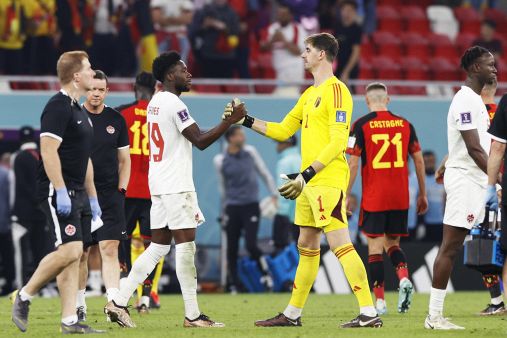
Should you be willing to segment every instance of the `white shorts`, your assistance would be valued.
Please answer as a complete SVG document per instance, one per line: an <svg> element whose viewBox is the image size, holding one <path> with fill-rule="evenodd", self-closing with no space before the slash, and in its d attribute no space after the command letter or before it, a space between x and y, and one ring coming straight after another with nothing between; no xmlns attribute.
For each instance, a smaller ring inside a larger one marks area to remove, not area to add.
<svg viewBox="0 0 507 338"><path fill-rule="evenodd" d="M150 212L151 224L151 229L159 229L167 227L171 230L188 229L197 227L205 221L204 217L198 205L196 192L185 192L176 194L154 195L151 196L152 204Z"/></svg>
<svg viewBox="0 0 507 338"><path fill-rule="evenodd" d="M465 174L458 169L454 168L449 168L445 170L444 181L445 191L447 195L443 223L452 226L470 229L475 225L483 222L485 215L485 198L486 188L475 182L467 178Z"/></svg>

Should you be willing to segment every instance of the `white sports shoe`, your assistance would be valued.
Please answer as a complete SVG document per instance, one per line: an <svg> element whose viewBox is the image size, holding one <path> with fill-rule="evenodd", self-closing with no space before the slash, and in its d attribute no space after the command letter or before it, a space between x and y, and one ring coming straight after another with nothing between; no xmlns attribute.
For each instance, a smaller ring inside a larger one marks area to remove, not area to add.
<svg viewBox="0 0 507 338"><path fill-rule="evenodd" d="M428 315L425 320L425 324L424 325L426 329L445 330L462 330L466 328L459 326L452 323L446 318L445 319L442 315L434 316Z"/></svg>
<svg viewBox="0 0 507 338"><path fill-rule="evenodd" d="M376 302L376 310L379 316L387 313L387 307L386 303L384 299L377 299Z"/></svg>

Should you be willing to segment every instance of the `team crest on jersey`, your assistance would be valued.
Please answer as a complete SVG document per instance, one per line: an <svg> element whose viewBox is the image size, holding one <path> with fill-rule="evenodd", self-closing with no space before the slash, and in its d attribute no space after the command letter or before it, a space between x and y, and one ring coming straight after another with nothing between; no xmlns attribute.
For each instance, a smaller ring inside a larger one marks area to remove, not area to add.
<svg viewBox="0 0 507 338"><path fill-rule="evenodd" d="M110 125L106 127L106 131L110 134L114 134L115 130L116 129L112 126Z"/></svg>
<svg viewBox="0 0 507 338"><path fill-rule="evenodd" d="M188 112L185 108L184 110L177 112L178 117L180 118L181 122L183 122L187 121L190 117Z"/></svg>
<svg viewBox="0 0 507 338"><path fill-rule="evenodd" d="M70 224L69 224L65 227L65 231L66 235L70 236L74 236L76 232L76 227L74 225Z"/></svg>
<svg viewBox="0 0 507 338"><path fill-rule="evenodd" d="M461 124L471 124L472 122L471 112L463 112L459 114L461 115L460 116Z"/></svg>
<svg viewBox="0 0 507 338"><path fill-rule="evenodd" d="M336 122L345 123L346 123L346 113L347 112L338 110L337 112L336 110Z"/></svg>
<svg viewBox="0 0 507 338"><path fill-rule="evenodd" d="M316 108L320 105L321 101L321 97L319 96L316 100L314 104L315 109Z"/></svg>
<svg viewBox="0 0 507 338"><path fill-rule="evenodd" d="M473 214L469 214L467 217L467 221L468 223L472 223L474 220L474 216Z"/></svg>

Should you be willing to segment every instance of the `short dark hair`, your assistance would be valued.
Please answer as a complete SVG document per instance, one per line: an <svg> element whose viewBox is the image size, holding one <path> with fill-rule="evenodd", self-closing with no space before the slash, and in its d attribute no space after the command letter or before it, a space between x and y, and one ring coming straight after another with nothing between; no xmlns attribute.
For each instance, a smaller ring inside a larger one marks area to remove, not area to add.
<svg viewBox="0 0 507 338"><path fill-rule="evenodd" d="M422 157L430 156L434 156L434 157L436 156L434 152L435 151L429 150L425 150L422 155L424 156Z"/></svg>
<svg viewBox="0 0 507 338"><path fill-rule="evenodd" d="M478 59L485 54L489 53L491 52L487 49L483 47L475 45L471 47L466 50L461 58L461 67L466 71L468 71L471 65L473 65L477 60Z"/></svg>
<svg viewBox="0 0 507 338"><path fill-rule="evenodd" d="M94 79L105 80L106 82L106 86L108 86L108 80L107 76L103 71L99 70L94 70L95 73L94 78Z"/></svg>
<svg viewBox="0 0 507 338"><path fill-rule="evenodd" d="M163 83L165 78L167 74L171 69L174 66L182 59L179 53L175 51L168 51L170 52L165 52L155 58L153 62L152 67L153 76L159 81Z"/></svg>
<svg viewBox="0 0 507 338"><path fill-rule="evenodd" d="M325 51L326 55L326 59L331 63L338 54L339 46L337 39L332 35L328 33L317 33L309 36L305 39L305 43L309 44L315 48L321 50Z"/></svg>
<svg viewBox="0 0 507 338"><path fill-rule="evenodd" d="M352 0L343 0L339 2L339 8L341 9L343 7L348 5L353 7L357 12L358 8L358 3L356 1Z"/></svg>
<svg viewBox="0 0 507 338"><path fill-rule="evenodd" d="M146 72L143 71L137 75L135 81L135 85L136 87L140 87L150 91L153 94L155 92L156 80L153 75L152 73Z"/></svg>
<svg viewBox="0 0 507 338"><path fill-rule="evenodd" d="M241 126L237 125L233 125L226 131L224 135L228 143L230 139L236 132L237 131L241 129Z"/></svg>
<svg viewBox="0 0 507 338"><path fill-rule="evenodd" d="M495 21L490 19L485 19L482 23L482 25L485 25L491 27L489 28L496 29L497 27L497 25Z"/></svg>
<svg viewBox="0 0 507 338"><path fill-rule="evenodd" d="M378 82L374 82L369 84L366 86L366 93L373 90L384 90L386 93L387 91L387 87L384 83Z"/></svg>

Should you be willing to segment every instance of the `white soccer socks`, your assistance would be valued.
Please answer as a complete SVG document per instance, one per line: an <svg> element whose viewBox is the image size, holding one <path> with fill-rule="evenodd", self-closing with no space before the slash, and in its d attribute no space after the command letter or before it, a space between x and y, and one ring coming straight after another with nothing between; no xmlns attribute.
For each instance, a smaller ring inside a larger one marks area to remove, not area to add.
<svg viewBox="0 0 507 338"><path fill-rule="evenodd" d="M83 290L78 290L76 300L76 308L83 307L85 314L87 311L86 299L85 297L86 289L81 289Z"/></svg>
<svg viewBox="0 0 507 338"><path fill-rule="evenodd" d="M444 302L446 294L446 290L438 289L432 287L430 292L429 313L431 317L440 316L442 315L443 311Z"/></svg>
<svg viewBox="0 0 507 338"><path fill-rule="evenodd" d="M170 250L170 245L163 245L152 242L148 247L138 258L133 265L131 271L128 276L122 284L119 291L114 299L115 303L120 306L127 306L130 298L139 284L143 283L143 282L153 270L161 258L167 255Z"/></svg>
<svg viewBox="0 0 507 338"><path fill-rule="evenodd" d="M197 277L194 259L196 250L195 242L191 242L182 243L176 245L176 272L184 302L185 310L185 317L191 320L195 319L201 315L197 301Z"/></svg>

